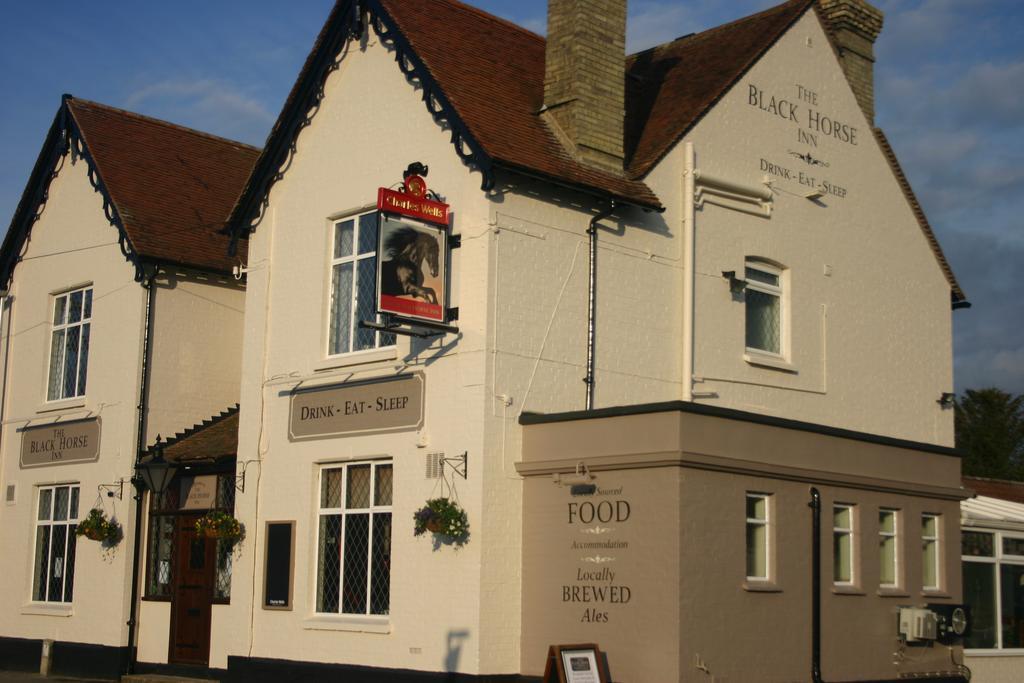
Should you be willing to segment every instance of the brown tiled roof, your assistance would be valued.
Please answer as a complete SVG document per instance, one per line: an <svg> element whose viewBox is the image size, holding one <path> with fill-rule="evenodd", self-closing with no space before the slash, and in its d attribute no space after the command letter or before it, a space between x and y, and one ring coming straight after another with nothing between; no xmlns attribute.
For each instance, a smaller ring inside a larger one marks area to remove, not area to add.
<svg viewBox="0 0 1024 683"><path fill-rule="evenodd" d="M881 128L873 128L874 134L917 220L926 239L931 247L937 261L950 286L954 303L966 301L966 297L958 283L924 212L909 182L904 173L892 148Z"/></svg>
<svg viewBox="0 0 1024 683"><path fill-rule="evenodd" d="M963 486L973 490L979 495L1019 503L1024 503L1024 482L963 476Z"/></svg>
<svg viewBox="0 0 1024 683"><path fill-rule="evenodd" d="M179 264L228 273L238 261L227 257L228 238L220 234L259 153L257 148L94 102L68 97L66 103L108 194L121 219L133 252L145 259Z"/></svg>
<svg viewBox="0 0 1024 683"><path fill-rule="evenodd" d="M538 113L544 103L545 39L516 25L454 0L379 0L488 155L500 165L536 174L571 185L597 190L649 207L660 207L660 201L643 182L594 170L575 161L558 141Z"/></svg>
<svg viewBox="0 0 1024 683"><path fill-rule="evenodd" d="M576 163L537 113L543 105L545 40L536 34L456 0L366 0L371 15L384 14L417 58L487 158L495 165L652 208L660 207L660 201L641 180L803 14L818 7L815 0L790 0L763 12L644 51L627 59L625 141L626 177L605 174ZM248 233L242 222L252 219L275 174L285 162L288 146L302 126L299 122L315 105L314 94L343 43L353 17L351 0L337 1L287 100L265 150L232 217L232 229L238 236ZM878 132L881 145L951 287L955 302L965 298L909 185L887 143Z"/></svg>
<svg viewBox="0 0 1024 683"><path fill-rule="evenodd" d="M210 461L226 457L232 457L237 454L238 440L239 407L237 404L217 415L178 434L162 443L163 455L168 462L183 462ZM157 444L153 444L146 451L147 455L155 455L158 449Z"/></svg>
<svg viewBox="0 0 1024 683"><path fill-rule="evenodd" d="M643 177L715 104L812 4L814 0L792 0L760 13L638 53L627 60L627 108L625 145L628 157L627 166L631 177Z"/></svg>

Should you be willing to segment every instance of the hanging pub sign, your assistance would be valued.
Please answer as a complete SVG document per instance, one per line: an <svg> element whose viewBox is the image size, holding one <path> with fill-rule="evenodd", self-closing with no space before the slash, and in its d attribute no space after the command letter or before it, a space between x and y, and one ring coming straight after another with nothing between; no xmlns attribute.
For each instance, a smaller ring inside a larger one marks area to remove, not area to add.
<svg viewBox="0 0 1024 683"><path fill-rule="evenodd" d="M379 229L378 234L377 311L413 321L446 324L447 284L447 270L449 205L429 198L425 180L415 169L425 175L426 167L414 163L406 173L402 189L397 191L381 187L378 193Z"/></svg>

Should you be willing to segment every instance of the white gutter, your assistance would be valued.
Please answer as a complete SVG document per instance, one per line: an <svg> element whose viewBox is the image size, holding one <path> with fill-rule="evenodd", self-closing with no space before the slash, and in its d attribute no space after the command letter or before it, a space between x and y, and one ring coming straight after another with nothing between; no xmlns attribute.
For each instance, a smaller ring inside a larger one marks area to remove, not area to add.
<svg viewBox="0 0 1024 683"><path fill-rule="evenodd" d="M683 307L683 344L682 375L683 401L692 401L693 395L694 356L695 337L694 333L695 301L695 190L695 157L693 143L686 141L684 151L683 206L683 246L684 250Z"/></svg>

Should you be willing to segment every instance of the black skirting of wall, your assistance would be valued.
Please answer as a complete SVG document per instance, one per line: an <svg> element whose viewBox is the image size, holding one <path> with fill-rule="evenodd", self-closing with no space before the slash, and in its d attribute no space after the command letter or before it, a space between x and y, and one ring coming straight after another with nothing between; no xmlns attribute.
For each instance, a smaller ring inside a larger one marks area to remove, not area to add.
<svg viewBox="0 0 1024 683"><path fill-rule="evenodd" d="M135 674L153 674L198 679L208 679L218 681L223 681L227 679L228 672L224 669L208 668L184 665L160 664L141 662L137 662L135 666Z"/></svg>
<svg viewBox="0 0 1024 683"><path fill-rule="evenodd" d="M55 641L52 646L50 658L50 671L52 675L63 675L117 680L127 663L127 649L123 647L114 647L101 645ZM0 669L9 670L39 672L42 652L42 641L34 639L0 638Z"/></svg>
<svg viewBox="0 0 1024 683"><path fill-rule="evenodd" d="M0 669L16 671L39 671L42 649L42 642L38 640L33 640L16 638L0 637Z"/></svg>
<svg viewBox="0 0 1024 683"><path fill-rule="evenodd" d="M327 681L349 683L420 683L438 682L451 683L540 683L540 678L523 676L516 674L492 675L476 675L442 672L430 672L349 665L229 656L227 676L221 680L225 683L277 683L282 680L300 680L306 682Z"/></svg>

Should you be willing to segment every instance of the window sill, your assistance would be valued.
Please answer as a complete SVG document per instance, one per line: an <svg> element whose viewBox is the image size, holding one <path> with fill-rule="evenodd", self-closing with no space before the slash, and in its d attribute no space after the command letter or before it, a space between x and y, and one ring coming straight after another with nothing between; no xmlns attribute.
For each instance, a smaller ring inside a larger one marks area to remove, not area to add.
<svg viewBox="0 0 1024 683"><path fill-rule="evenodd" d="M880 587L877 591L877 595L882 597L903 598L907 598L911 597L909 593L903 589L898 587Z"/></svg>
<svg viewBox="0 0 1024 683"><path fill-rule="evenodd" d="M357 365L383 361L391 361L397 359L397 346L357 352L331 357L313 364L313 372L319 372Z"/></svg>
<svg viewBox="0 0 1024 683"><path fill-rule="evenodd" d="M51 604L41 603L31 603L22 606L20 613L24 615L32 615L62 617L71 617L74 613L72 605L64 603Z"/></svg>
<svg viewBox="0 0 1024 683"><path fill-rule="evenodd" d="M866 596L866 594L862 589L854 585L832 585L832 593L836 595Z"/></svg>
<svg viewBox="0 0 1024 683"><path fill-rule="evenodd" d="M782 371L790 373L797 374L797 370L792 363L779 356L764 354L749 349L744 353L743 358L748 364Z"/></svg>
<svg viewBox="0 0 1024 683"><path fill-rule="evenodd" d="M952 595L942 590L936 589L923 589L920 594L922 597L942 599L951 599Z"/></svg>
<svg viewBox="0 0 1024 683"><path fill-rule="evenodd" d="M387 634L391 633L391 624L388 617L378 617L351 615L317 615L304 619L303 628L307 630L319 630L342 631Z"/></svg>
<svg viewBox="0 0 1024 683"><path fill-rule="evenodd" d="M742 583L743 590L748 592L767 593L779 593L783 592L779 586L773 582L767 581L748 580Z"/></svg>
<svg viewBox="0 0 1024 683"><path fill-rule="evenodd" d="M44 403L35 410L38 414L70 410L79 409L86 407L86 400L84 396L74 398L48 402Z"/></svg>
<svg viewBox="0 0 1024 683"><path fill-rule="evenodd" d="M983 648L985 649L969 649L965 648L963 652L965 656L978 657L1015 657L1017 658L1024 657L1024 649L1019 648L1013 649Z"/></svg>

